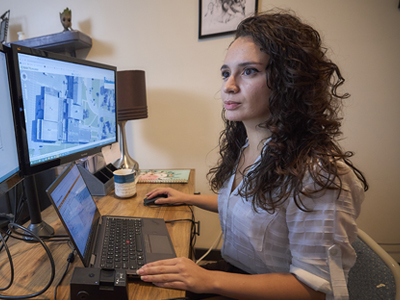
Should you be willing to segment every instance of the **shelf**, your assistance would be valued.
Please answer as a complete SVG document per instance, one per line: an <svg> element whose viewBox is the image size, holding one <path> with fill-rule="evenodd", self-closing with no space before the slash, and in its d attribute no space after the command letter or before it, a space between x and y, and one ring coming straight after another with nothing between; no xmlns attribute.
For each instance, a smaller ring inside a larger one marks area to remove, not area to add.
<svg viewBox="0 0 400 300"><path fill-rule="evenodd" d="M85 49L90 49L92 46L92 40L90 37L79 31L73 30L75 31L65 31L58 33L32 38L27 39L13 42L15 44L32 48L35 48L57 53L60 53L76 57L76 50Z"/></svg>

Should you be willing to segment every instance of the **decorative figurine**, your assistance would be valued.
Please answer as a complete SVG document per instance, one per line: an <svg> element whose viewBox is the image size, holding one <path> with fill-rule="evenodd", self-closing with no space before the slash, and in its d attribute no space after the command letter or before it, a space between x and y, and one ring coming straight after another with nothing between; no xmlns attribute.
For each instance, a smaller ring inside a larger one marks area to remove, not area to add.
<svg viewBox="0 0 400 300"><path fill-rule="evenodd" d="M72 30L71 25L71 10L67 8L61 13L60 14L60 20L64 28L64 31L67 31Z"/></svg>

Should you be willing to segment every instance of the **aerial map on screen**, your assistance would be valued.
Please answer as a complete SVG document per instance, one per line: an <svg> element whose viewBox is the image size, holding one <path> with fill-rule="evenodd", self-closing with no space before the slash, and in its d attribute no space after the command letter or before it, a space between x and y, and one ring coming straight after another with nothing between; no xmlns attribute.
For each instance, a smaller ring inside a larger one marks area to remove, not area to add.
<svg viewBox="0 0 400 300"><path fill-rule="evenodd" d="M110 70L99 69L91 66L80 65L38 57L19 54L21 83L30 159L31 165L96 146L109 143L115 140L116 135L115 112L115 89L114 72Z"/></svg>

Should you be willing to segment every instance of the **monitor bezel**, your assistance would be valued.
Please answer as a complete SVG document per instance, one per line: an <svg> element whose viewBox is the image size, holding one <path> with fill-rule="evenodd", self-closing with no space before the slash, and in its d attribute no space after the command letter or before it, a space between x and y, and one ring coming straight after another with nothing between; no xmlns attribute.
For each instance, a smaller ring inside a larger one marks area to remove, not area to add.
<svg viewBox="0 0 400 300"><path fill-rule="evenodd" d="M40 57L72 63L111 70L114 71L114 81L116 87L117 68L114 66L97 62L81 59L74 57L63 55L39 49L22 46L14 44L11 44L12 60L13 64L12 68L14 80L12 86L15 97L14 106L15 113L16 118L20 149L21 165L20 163L21 169L24 175L30 175L59 166L100 153L102 148L112 144L118 142L118 133L117 129L118 125L117 114L117 92L115 89L115 113L116 117L115 122L115 129L116 135L114 141L101 145L97 146L64 156L33 165L30 165L28 141L28 136L26 130L24 111L24 106L20 78L19 63L18 54L23 54Z"/></svg>
<svg viewBox="0 0 400 300"><path fill-rule="evenodd" d="M15 131L16 144L17 148L18 162L19 168L16 172L12 173L6 178L0 182L0 196L5 194L16 185L22 181L23 179L21 167L21 161L18 141L17 128L17 123L15 119L14 102L14 96L12 88L12 78L11 73L12 73L10 61L11 61L11 49L3 44L0 44L0 52L5 54L6 61L6 65L8 72L8 80L12 112Z"/></svg>

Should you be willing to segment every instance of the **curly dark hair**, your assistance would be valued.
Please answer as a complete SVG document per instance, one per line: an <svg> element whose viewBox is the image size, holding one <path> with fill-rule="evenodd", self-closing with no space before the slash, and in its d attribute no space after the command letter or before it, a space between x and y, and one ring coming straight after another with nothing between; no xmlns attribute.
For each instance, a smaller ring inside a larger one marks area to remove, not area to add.
<svg viewBox="0 0 400 300"><path fill-rule="evenodd" d="M267 83L271 91L269 102L270 118L258 126L270 130L271 136L262 151L260 163L255 166L253 170L245 169L244 183L238 193L245 199L252 199L253 209L260 208L272 213L290 197L293 197L296 204L301 210L308 211L302 202L302 195L310 197L321 190L330 189L342 190L338 160L342 160L352 169L363 184L365 192L369 187L362 173L348 160L354 153L342 151L336 140L342 133L340 129L342 118L340 117L342 100L350 97L347 93L340 95L336 91L344 82L337 65L327 58L325 49L322 45L319 33L310 26L304 23L292 12L274 10L247 18L238 25L234 39L251 36L256 45L270 57L266 69ZM216 166L209 171L208 176L212 190L217 193L224 183L234 172L242 148L246 142L247 136L245 127L242 122L230 121L226 119L224 110L221 114L226 126L220 136L220 158ZM314 190L306 190L303 185L305 177L309 175L319 187Z"/></svg>

